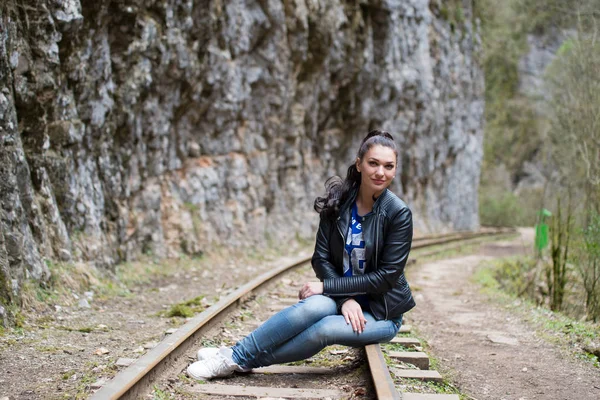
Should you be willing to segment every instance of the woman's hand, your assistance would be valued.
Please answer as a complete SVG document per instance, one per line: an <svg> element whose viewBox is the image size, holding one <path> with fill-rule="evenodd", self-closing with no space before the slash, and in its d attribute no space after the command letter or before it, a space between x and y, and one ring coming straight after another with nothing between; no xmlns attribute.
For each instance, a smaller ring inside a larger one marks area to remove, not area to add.
<svg viewBox="0 0 600 400"><path fill-rule="evenodd" d="M323 293L323 283L321 282L306 282L302 287L299 292L299 299L302 300L307 298L313 295L318 295Z"/></svg>
<svg viewBox="0 0 600 400"><path fill-rule="evenodd" d="M361 306L353 299L349 299L342 305L341 312L344 317L347 324L351 324L354 331L360 334L364 331L367 322L363 314Z"/></svg>

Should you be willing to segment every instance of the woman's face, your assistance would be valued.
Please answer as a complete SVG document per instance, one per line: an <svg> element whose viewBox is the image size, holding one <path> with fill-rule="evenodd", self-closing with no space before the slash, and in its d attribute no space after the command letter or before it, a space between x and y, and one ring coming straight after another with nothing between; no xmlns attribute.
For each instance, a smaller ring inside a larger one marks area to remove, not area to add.
<svg viewBox="0 0 600 400"><path fill-rule="evenodd" d="M357 159L356 166L361 175L361 190L365 189L372 193L377 197L382 191L390 185L396 172L396 154L391 148L380 145L374 145L366 152L362 159Z"/></svg>

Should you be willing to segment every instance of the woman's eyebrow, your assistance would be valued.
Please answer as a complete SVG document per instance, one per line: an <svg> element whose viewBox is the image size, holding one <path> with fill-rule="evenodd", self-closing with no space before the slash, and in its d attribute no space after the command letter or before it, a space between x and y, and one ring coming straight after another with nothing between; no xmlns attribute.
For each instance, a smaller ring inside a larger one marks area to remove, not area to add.
<svg viewBox="0 0 600 400"><path fill-rule="evenodd" d="M373 161L380 162L380 160L376 158L373 157L369 157L368 161ZM386 161L383 163L390 164L394 164L394 161Z"/></svg>

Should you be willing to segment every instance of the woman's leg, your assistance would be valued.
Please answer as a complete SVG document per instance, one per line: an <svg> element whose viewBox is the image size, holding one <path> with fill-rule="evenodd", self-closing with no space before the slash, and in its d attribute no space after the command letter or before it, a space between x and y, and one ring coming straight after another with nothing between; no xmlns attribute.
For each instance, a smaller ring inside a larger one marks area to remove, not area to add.
<svg viewBox="0 0 600 400"><path fill-rule="evenodd" d="M253 368L275 364L295 361L305 359L314 355L328 345L338 344L355 347L363 346L368 344L386 342L392 339L397 333L400 326L389 320L377 320L368 312L364 312L364 316L367 321L365 330L359 334L353 331L352 327L346 323L343 315L330 315L323 318L288 341L270 351L262 352L255 358L244 365Z"/></svg>
<svg viewBox="0 0 600 400"><path fill-rule="evenodd" d="M257 366L256 359L265 357L269 358L273 351L288 341L327 316L331 316L337 314L337 307L335 301L328 297L320 295L315 295L301 301L275 314L259 327L243 339L238 342L233 347L233 361L242 367L253 368Z"/></svg>

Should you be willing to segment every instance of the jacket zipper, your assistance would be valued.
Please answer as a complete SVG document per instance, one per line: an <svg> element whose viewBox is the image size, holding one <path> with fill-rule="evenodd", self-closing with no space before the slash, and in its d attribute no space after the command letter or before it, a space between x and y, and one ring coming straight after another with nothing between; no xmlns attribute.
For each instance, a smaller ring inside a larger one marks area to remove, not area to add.
<svg viewBox="0 0 600 400"><path fill-rule="evenodd" d="M341 230L338 223L337 222L338 221L342 218L341 217L340 215L337 219L336 223L336 226L339 233L342 239L342 242L345 243L345 238L341 231Z"/></svg>
<svg viewBox="0 0 600 400"><path fill-rule="evenodd" d="M378 249L379 239L378 241L379 231L380 215L381 214L377 213L376 232L376 241L375 266L377 269L378 265ZM387 300L384 292L383 296L382 294L385 308L385 318L387 321L388 317L388 309Z"/></svg>

